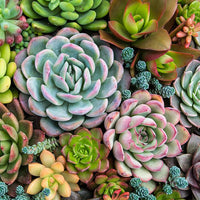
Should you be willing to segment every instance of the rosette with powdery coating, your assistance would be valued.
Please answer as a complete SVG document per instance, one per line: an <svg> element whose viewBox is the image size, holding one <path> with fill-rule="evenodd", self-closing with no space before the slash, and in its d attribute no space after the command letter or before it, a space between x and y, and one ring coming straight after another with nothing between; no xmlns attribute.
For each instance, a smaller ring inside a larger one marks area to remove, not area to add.
<svg viewBox="0 0 200 200"><path fill-rule="evenodd" d="M132 176L137 177L147 184L146 186L151 193L155 188L155 184L152 180L159 182L165 182L168 176L169 169L164 163L161 158L166 157L174 157L180 154L182 150L181 145L188 141L190 135L186 128L178 124L180 118L180 114L178 110L170 107L164 107L164 103L162 97L158 95L154 95L145 90L139 90L132 94L132 98L126 100L121 104L120 111L114 111L107 116L104 122L106 130L103 139L105 144L108 148L113 150L113 154L115 158L115 166L119 174L124 177L128 177Z"/></svg>
<svg viewBox="0 0 200 200"><path fill-rule="evenodd" d="M114 60L114 53L111 48L101 43L98 36L91 37L87 34L79 32L72 28L64 28L58 32L56 36L49 39L43 36L32 39L26 51L23 51L17 55L16 62L19 67L14 76L14 81L18 89L22 92L20 95L20 101L25 111L42 117L40 124L42 129L50 136L56 136L63 132L63 130L68 131L76 129L81 125L88 128L95 127L102 123L108 112L114 111L119 105L121 101L121 93L117 89L124 72L122 65L118 61Z"/></svg>
<svg viewBox="0 0 200 200"><path fill-rule="evenodd" d="M171 106L181 111L181 117L180 121L184 126L188 128L192 127L192 125L197 127L200 128L200 62L197 60L193 60L185 69L185 70L181 76L182 77L178 77L174 83L174 87L176 92L175 95L171 97L170 102L171 100Z"/></svg>
<svg viewBox="0 0 200 200"><path fill-rule="evenodd" d="M34 155L27 155L22 153L22 148L28 145L32 137L33 129L32 122L24 119L24 114L22 109L17 99L15 99L9 104L7 104L7 107L0 103L0 177L2 181L9 185L13 183L17 179L21 165L26 165L32 161ZM36 143L42 137L42 132L38 130L33 133L40 135L37 139L33 137Z"/></svg>

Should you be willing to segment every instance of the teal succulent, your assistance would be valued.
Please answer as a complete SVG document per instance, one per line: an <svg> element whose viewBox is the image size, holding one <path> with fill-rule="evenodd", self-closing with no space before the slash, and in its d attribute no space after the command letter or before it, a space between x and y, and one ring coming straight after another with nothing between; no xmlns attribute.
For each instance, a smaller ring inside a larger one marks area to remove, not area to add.
<svg viewBox="0 0 200 200"><path fill-rule="evenodd" d="M108 14L110 4L108 0L50 0L42 0L38 1L34 0L28 1L30 0L22 0L21 5L23 11L25 15L33 19L41 18L46 19L43 24L39 21L33 21L32 26L40 32L53 32L55 27L59 26L70 27L75 28L80 31L84 28L85 29L95 31L106 28L107 24L106 20L101 19ZM54 28L48 28L48 23L50 23Z"/></svg>
<svg viewBox="0 0 200 200"><path fill-rule="evenodd" d="M176 92L174 96L172 96L170 100L171 104L174 108L176 108L181 111L181 118L180 122L186 127L192 127L192 125L199 128L200 126L200 85L199 77L200 71L200 62L197 60L193 60L185 69L185 70L180 73L180 77L178 77L174 83L174 87Z"/></svg>
<svg viewBox="0 0 200 200"><path fill-rule="evenodd" d="M21 51L16 57L16 61L18 68L14 76L14 83L21 92L20 97L20 101L25 111L42 117L40 124L42 128L48 135L53 136L61 134L63 130L68 131L73 130L82 125L87 128L92 128L97 126L102 123L108 112L114 111L119 105L121 101L121 93L118 89L118 83L121 81L124 71L122 64L114 59L114 52L110 47L105 45L107 43L101 43L98 36L91 37L87 34L79 32L72 28L65 28L56 33L58 34L50 39L44 36L33 38L30 43L26 51Z"/></svg>

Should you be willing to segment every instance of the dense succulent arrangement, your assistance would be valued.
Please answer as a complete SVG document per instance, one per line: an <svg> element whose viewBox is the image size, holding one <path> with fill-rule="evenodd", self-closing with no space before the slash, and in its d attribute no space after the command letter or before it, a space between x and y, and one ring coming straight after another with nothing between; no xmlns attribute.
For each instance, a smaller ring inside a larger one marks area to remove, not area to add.
<svg viewBox="0 0 200 200"><path fill-rule="evenodd" d="M200 152L200 44L200 0L40 0L0 0L0 199L5 200L142 200L200 200L200 162L199 158Z"/></svg>

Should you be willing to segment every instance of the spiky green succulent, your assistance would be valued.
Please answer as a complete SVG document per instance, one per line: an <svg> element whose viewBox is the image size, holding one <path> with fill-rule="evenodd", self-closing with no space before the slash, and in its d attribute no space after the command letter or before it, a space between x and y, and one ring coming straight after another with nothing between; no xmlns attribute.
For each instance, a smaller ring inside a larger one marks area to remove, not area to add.
<svg viewBox="0 0 200 200"><path fill-rule="evenodd" d="M26 51L21 51L16 57L16 61L18 68L14 76L14 83L21 92L20 97L20 101L24 109L29 113L33 113L42 117L40 123L41 127L48 135L53 136L59 135L64 130L68 131L76 129L81 125L88 128L92 128L101 124L108 112L115 110L119 105L121 101L121 94L118 89L118 84L122 78L124 70L120 62L114 60L114 53L112 49L104 44L107 43L101 43L98 36L91 37L87 34L83 33L79 33L76 29L70 28L65 28L56 33L58 34L50 39L44 36L33 38L30 43Z"/></svg>
<svg viewBox="0 0 200 200"><path fill-rule="evenodd" d="M199 128L200 126L200 83L199 79L200 75L200 62L197 60L193 60L185 69L184 71L182 70L181 76L177 78L175 82L174 83L174 87L176 92L174 96L171 97L171 106L178 109L181 113L181 117L180 121L184 126L189 128L190 127L195 126Z"/></svg>
<svg viewBox="0 0 200 200"><path fill-rule="evenodd" d="M93 176L93 172L97 172L102 173L106 171L109 167L109 162L107 158L110 151L108 149L105 145L100 142L102 142L103 134L101 129L100 128L96 128L89 130L85 128L81 128L77 130L73 136L71 133L65 133L61 134L59 139L62 147L62 153L66 158L67 161L66 166L67 170L71 173L76 173L79 177L82 182L87 183L91 180Z"/></svg>
<svg viewBox="0 0 200 200"><path fill-rule="evenodd" d="M0 159L0 177L6 184L11 184L17 179L19 171L21 165L26 165L32 161L33 155L26 155L22 153L22 148L27 145L28 145L33 133L33 129L32 122L24 119L24 114L22 109L17 99L14 99L11 103L7 105L7 107L0 103Z"/></svg>
<svg viewBox="0 0 200 200"><path fill-rule="evenodd" d="M174 157L180 154L182 150L181 145L188 141L190 135L186 128L178 124L180 117L179 111L170 107L165 108L164 103L161 96L151 94L145 90L140 90L133 93L131 98L125 101L121 104L120 111L115 111L111 113L105 118L104 125L107 131L105 133L103 137L104 144L112 151L115 159L115 166L119 174L124 177L134 176L139 178L148 185L144 187L150 188L147 186L151 185L151 193L155 188L155 184L152 180L160 182L165 182L168 176L169 170L162 160L163 157Z"/></svg>
<svg viewBox="0 0 200 200"><path fill-rule="evenodd" d="M61 26L67 27L71 27L75 28L81 32L82 28L89 30L96 31L101 29L105 29L107 26L107 22L103 18L107 15L109 10L110 4L108 0L68 0L42 0L38 1L34 0L28 1L30 0L22 0L21 5L23 11L25 15L33 19L43 18L43 22L37 21L33 21L32 25L37 31L46 33L55 31L54 27ZM48 23L50 23L52 26L53 27L48 27Z"/></svg>

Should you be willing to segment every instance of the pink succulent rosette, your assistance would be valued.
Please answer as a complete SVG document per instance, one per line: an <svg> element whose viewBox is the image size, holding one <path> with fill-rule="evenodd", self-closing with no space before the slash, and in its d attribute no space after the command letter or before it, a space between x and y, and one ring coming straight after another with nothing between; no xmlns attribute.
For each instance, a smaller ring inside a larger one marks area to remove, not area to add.
<svg viewBox="0 0 200 200"><path fill-rule="evenodd" d="M182 150L180 146L188 141L190 135L186 128L178 124L180 117L180 112L176 109L169 107L164 108L164 103L162 97L158 95L154 95L145 90L139 90L132 94L132 98L126 100L121 104L120 111L114 111L107 116L104 122L105 127L107 131L105 133L103 139L106 146L111 150L113 150L113 154L115 158L115 166L118 172L121 176L128 177L132 176L140 178L144 182L146 182L146 187L150 188L150 192L156 188L154 181L161 182L165 182L168 176L169 170L162 160L163 157L174 157L180 154Z"/></svg>

